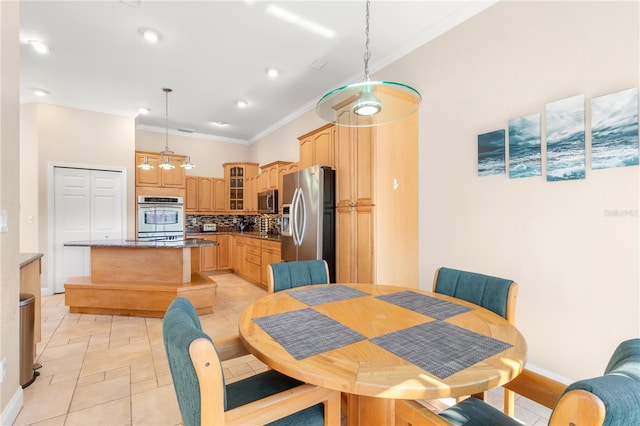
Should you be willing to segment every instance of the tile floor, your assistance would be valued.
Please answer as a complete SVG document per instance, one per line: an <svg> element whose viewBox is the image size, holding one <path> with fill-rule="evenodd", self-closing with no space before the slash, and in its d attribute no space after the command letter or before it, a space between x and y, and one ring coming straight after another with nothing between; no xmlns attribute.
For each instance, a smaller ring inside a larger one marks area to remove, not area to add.
<svg viewBox="0 0 640 426"><path fill-rule="evenodd" d="M80 314L72 314L64 304L64 294L42 297L42 342L37 345L37 361L43 365L35 382L24 390L24 405L13 425L63 426L116 425L180 425L180 417L162 341L162 323L160 319ZM224 274L213 277L218 284L218 300L213 314L200 316L204 331L214 338L237 333L238 318L243 309L254 300L265 294L264 290L234 275ZM266 365L249 355L223 364L227 381L231 382L266 369ZM516 416L528 425L547 425L550 410L524 398L518 398L516 402ZM489 401L499 407L502 402L500 389L489 392ZM446 404L447 400L433 403Z"/></svg>

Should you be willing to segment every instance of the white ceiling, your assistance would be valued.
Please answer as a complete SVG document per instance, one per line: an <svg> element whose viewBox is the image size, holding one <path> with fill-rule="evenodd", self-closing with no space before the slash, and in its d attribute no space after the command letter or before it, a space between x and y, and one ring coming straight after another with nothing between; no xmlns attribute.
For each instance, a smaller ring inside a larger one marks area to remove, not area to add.
<svg viewBox="0 0 640 426"><path fill-rule="evenodd" d="M174 89L169 96L169 129L190 129L195 136L250 143L312 108L324 93L341 85L360 81L364 70L365 1L128 1L21 1L21 35L20 94L22 103L41 102L137 118L136 127L165 131L165 86ZM374 1L370 10L370 71L374 80L376 71L491 5L493 1ZM327 39L265 13L273 5L334 31L335 37ZM152 46L138 33L142 27L155 29L161 33L161 40ZM36 53L26 42L35 38L50 45L52 51L44 55ZM269 79L264 72L269 67L277 67L282 73L277 79ZM35 97L33 87L51 92L45 98ZM241 110L234 105L237 99L247 100L250 106ZM150 114L137 116L140 106L150 108ZM212 126L213 120L230 123L223 128Z"/></svg>

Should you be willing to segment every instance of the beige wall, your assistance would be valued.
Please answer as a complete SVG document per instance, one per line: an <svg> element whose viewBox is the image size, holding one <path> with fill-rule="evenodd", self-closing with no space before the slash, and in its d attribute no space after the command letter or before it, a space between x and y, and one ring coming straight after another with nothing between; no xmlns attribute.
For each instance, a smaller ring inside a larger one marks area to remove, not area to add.
<svg viewBox="0 0 640 426"><path fill-rule="evenodd" d="M544 119L545 103L584 93L588 106L591 98L639 85L639 2L501 2L373 76L377 79L388 79L415 85L424 97L420 112L420 214L419 231L420 287L430 289L434 269L441 265L511 278L521 283L516 321L528 342L530 364L572 380L601 374L615 346L624 339L640 336L639 233L639 167L591 170L588 155L586 180L547 182L544 176L510 180L508 175L477 177L477 134L507 127L508 120L539 111ZM634 216L608 216L607 210L635 210ZM590 116L587 107L586 144L590 147Z"/></svg>
<svg viewBox="0 0 640 426"><path fill-rule="evenodd" d="M19 156L19 121L20 117L19 100L19 2L0 2L0 61L2 68L0 75L0 111L2 119L0 123L0 209L8 212L8 232L0 234L0 360L6 360L6 376L0 387L0 424L11 424L22 405L22 390L19 383L19 329L17 320L19 311Z"/></svg>
<svg viewBox="0 0 640 426"><path fill-rule="evenodd" d="M196 168L186 171L187 175L202 176L224 177L224 171L222 164L226 162L242 162L249 161L249 147L243 144L223 142L207 139L202 139L181 135L169 134L168 144L170 149L180 155L189 155ZM143 130L135 130L135 144L136 150L144 151L159 152L164 149L166 141L166 134Z"/></svg>
<svg viewBox="0 0 640 426"><path fill-rule="evenodd" d="M49 277L49 235L48 222L49 218L48 205L49 189L48 172L50 163L61 163L71 165L83 165L91 168L108 167L126 167L127 189L127 236L132 237L135 233L134 203L135 187L134 153L135 149L135 119L44 104L28 104L22 106L24 114L21 124L28 147L37 151L28 152L28 148L23 149L22 166L30 168L37 177L32 177L22 182L21 197L25 199L25 210L23 216L34 216L37 226L37 234L31 230L21 237L21 247L44 253L42 282L44 288L50 288ZM37 247L32 239L37 237ZM29 223L24 227L32 227Z"/></svg>

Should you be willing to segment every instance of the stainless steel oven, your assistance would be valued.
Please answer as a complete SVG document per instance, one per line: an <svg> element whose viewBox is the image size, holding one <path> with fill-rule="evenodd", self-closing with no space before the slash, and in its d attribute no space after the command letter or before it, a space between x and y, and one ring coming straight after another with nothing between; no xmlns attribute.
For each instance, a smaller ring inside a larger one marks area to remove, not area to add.
<svg viewBox="0 0 640 426"><path fill-rule="evenodd" d="M184 238L184 206L183 197L165 196L138 196L138 207L137 236L139 240L178 240Z"/></svg>

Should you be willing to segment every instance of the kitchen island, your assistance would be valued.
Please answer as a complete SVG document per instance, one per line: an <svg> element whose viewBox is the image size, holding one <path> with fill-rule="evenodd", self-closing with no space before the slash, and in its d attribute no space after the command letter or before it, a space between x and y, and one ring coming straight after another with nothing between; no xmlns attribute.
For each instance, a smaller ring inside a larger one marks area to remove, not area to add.
<svg viewBox="0 0 640 426"><path fill-rule="evenodd" d="M64 244L69 247L90 247L91 271L89 276L69 278L65 285L65 303L72 313L88 313L162 318L172 300L179 296L189 299L194 305L199 314L211 313L216 300L216 283L201 271L200 260L200 247L214 246L219 243L199 238L188 238L184 240L160 241L110 240L72 241Z"/></svg>

